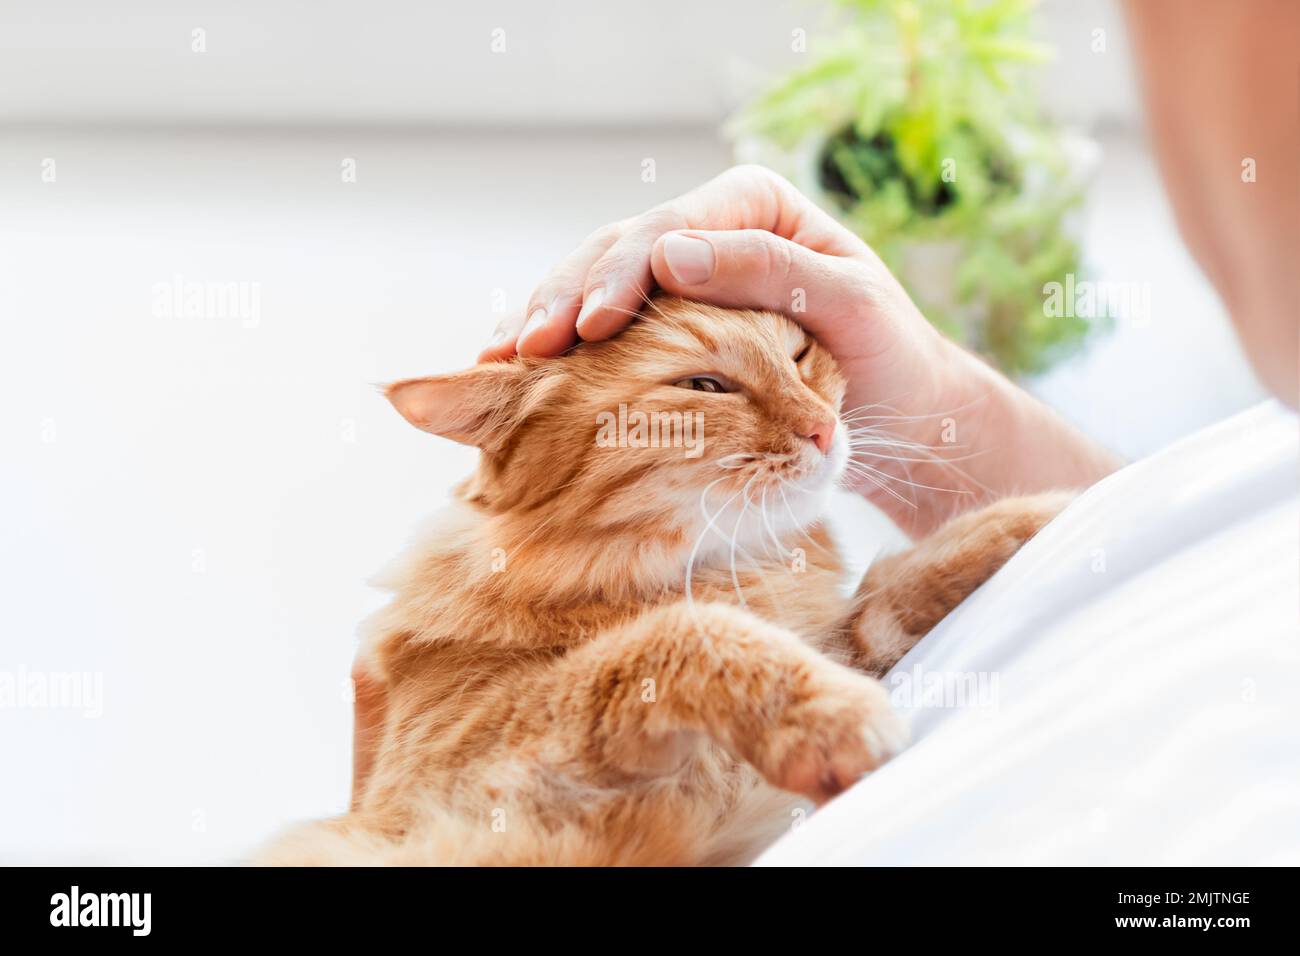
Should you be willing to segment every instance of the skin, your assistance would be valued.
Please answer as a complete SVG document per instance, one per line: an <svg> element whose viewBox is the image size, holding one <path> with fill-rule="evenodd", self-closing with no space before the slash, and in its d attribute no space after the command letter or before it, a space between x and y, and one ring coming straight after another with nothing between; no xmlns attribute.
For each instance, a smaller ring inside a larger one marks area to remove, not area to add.
<svg viewBox="0 0 1300 956"><path fill-rule="evenodd" d="M768 308L789 314L830 350L849 379L845 408L889 405L899 438L933 445L937 411L955 419L964 447L979 453L962 463L964 478L941 466L912 468L911 480L948 490L920 493L914 509L864 489L903 529L920 535L956 511L1005 494L1091 484L1119 466L1118 461L1016 386L935 332L872 251L782 179L759 167L740 167L661 207L599 229L540 284L524 314L504 322L480 359L559 354L577 341L606 339L624 327L652 287L719 305ZM1300 185L1294 162L1300 151L1300 97L1294 75L1300 56L1300 6L1289 0L1133 0L1124 6L1143 84L1154 148L1184 240L1225 303L1244 350L1260 379L1277 398L1294 408L1300 400L1300 352L1295 308L1300 257ZM354 794L363 781L385 697L358 661ZM705 241L709 255L690 257L676 236ZM1256 160L1256 181L1242 182L1242 160ZM792 309L795 288L805 290L806 312Z"/></svg>
<svg viewBox="0 0 1300 956"><path fill-rule="evenodd" d="M1300 57L1300 6L1290 0L1255 0L1233 3L1144 0L1126 4L1127 23L1136 49L1156 156L1186 245L1218 291L1256 375L1277 398L1294 408L1300 400L1300 327L1296 305L1300 290L1300 182L1296 163L1300 152L1300 86L1296 78ZM1255 182L1242 181L1243 160L1255 160Z"/></svg>

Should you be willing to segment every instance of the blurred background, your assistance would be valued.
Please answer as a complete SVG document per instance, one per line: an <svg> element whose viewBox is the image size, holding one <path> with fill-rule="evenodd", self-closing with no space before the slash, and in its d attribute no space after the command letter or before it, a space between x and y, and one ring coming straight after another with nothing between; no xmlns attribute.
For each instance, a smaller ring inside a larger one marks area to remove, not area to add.
<svg viewBox="0 0 1300 956"><path fill-rule="evenodd" d="M230 862L286 821L343 810L349 782L350 691L346 681L357 622L383 599L364 584L474 462L471 451L416 434L375 394L373 383L467 365L505 312L519 309L547 269L591 230L677 195L743 158L776 165L895 256L930 313L1118 453L1137 457L1262 398L1229 332L1219 301L1180 245L1145 138L1120 9L1108 0L1047 0L1026 20L1014 2L992 2L989 18L956 24L922 4L661 0L657 2L360 2L0 1L0 607L0 749L9 773L0 797L0 862ZM1057 273L1131 294L1123 307L1052 317L1043 306L1043 279ZM840 528L863 563L892 536L861 502L841 502ZM12 689L81 674L91 699L39 702ZM955 180L912 175L950 147L960 152ZM935 18L908 47L908 9Z"/></svg>

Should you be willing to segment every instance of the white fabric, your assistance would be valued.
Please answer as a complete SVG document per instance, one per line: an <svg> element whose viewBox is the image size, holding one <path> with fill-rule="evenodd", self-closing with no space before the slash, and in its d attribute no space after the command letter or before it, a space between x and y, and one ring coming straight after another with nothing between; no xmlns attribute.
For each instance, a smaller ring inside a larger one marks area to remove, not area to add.
<svg viewBox="0 0 1300 956"><path fill-rule="evenodd" d="M1270 401L1122 470L1083 494L885 676L898 710L912 722L912 748L798 826L763 855L758 865L847 864L1300 864L1300 433L1295 415ZM945 682L951 693L926 707L912 690ZM984 694L955 690L981 676Z"/></svg>

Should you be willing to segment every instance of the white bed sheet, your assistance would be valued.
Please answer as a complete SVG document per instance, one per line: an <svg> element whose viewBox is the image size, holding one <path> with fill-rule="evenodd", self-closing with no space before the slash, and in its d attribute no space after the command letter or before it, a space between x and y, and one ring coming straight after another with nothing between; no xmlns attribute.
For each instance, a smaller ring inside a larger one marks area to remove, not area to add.
<svg viewBox="0 0 1300 956"><path fill-rule="evenodd" d="M1297 417L1271 401L1194 435L1123 470L1086 492L885 676L897 709L911 720L912 748L799 825L764 854L757 865L852 864L1300 864L1300 459ZM916 691L941 689L928 704Z"/></svg>

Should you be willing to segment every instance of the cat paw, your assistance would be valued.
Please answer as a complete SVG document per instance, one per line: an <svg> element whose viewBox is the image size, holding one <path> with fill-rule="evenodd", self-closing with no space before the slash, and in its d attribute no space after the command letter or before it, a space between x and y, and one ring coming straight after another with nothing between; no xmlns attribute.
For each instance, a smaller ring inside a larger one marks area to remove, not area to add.
<svg viewBox="0 0 1300 956"><path fill-rule="evenodd" d="M998 517L996 525L1002 532L1005 552L1002 563L1060 513L1070 503L1076 498L1078 493L1074 491L1055 491L1006 500L990 507L989 513Z"/></svg>
<svg viewBox="0 0 1300 956"><path fill-rule="evenodd" d="M764 766L760 766L770 783L779 788L804 795L819 804L827 802L901 751L909 741L906 726L890 707L888 692L878 681L854 676L852 680L838 681L804 703L789 708L778 726L766 738Z"/></svg>

